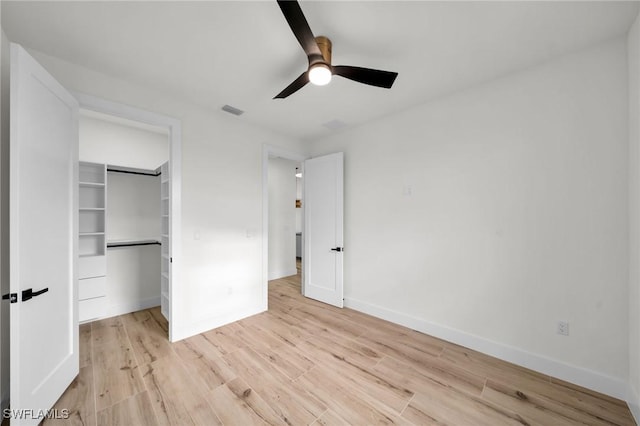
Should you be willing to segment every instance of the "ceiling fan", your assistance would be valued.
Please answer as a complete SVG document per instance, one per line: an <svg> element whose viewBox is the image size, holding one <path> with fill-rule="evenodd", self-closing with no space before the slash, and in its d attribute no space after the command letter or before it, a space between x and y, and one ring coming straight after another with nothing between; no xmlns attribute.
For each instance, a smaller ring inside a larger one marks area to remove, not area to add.
<svg viewBox="0 0 640 426"><path fill-rule="evenodd" d="M307 56L309 64L308 70L304 72L294 81L273 99L280 99L285 98L294 93L310 82L316 85L327 85L330 81L333 74L361 83L390 89L399 73L366 68L331 64L331 57L332 45L330 39L321 35L315 38L297 0L278 0L277 2L283 14L294 34Z"/></svg>

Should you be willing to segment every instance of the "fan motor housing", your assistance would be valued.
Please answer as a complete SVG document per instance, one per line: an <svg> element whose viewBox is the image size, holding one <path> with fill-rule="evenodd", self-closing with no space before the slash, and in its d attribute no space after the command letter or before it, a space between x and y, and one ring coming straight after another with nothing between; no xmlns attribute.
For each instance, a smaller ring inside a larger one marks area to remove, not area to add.
<svg viewBox="0 0 640 426"><path fill-rule="evenodd" d="M315 39L322 54L325 62L329 65L331 64L332 48L332 44L330 39L324 36L316 36Z"/></svg>

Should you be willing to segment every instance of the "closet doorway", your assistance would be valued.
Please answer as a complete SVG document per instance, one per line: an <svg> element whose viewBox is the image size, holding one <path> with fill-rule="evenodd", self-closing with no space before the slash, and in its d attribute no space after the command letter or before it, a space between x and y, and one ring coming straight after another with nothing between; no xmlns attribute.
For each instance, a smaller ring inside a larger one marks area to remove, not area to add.
<svg viewBox="0 0 640 426"><path fill-rule="evenodd" d="M79 121L79 274L78 293L80 322L87 322L158 306L168 322L168 337L170 341L176 325L173 309L175 293L173 285L178 263L178 250L180 182L179 156L180 126L176 120L84 95L77 95L81 105Z"/></svg>

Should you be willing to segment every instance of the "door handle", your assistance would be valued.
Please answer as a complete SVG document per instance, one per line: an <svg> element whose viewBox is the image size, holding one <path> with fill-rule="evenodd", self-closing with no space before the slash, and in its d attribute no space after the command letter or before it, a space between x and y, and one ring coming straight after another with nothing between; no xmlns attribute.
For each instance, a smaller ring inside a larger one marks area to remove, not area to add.
<svg viewBox="0 0 640 426"><path fill-rule="evenodd" d="M342 252L343 252L344 249L341 247L335 247L337 248L332 248L331 251Z"/></svg>
<svg viewBox="0 0 640 426"><path fill-rule="evenodd" d="M22 292L22 302L27 301L31 299L44 293L48 292L49 289L47 288L34 292L33 292L32 288L28 288L30 289L24 290Z"/></svg>

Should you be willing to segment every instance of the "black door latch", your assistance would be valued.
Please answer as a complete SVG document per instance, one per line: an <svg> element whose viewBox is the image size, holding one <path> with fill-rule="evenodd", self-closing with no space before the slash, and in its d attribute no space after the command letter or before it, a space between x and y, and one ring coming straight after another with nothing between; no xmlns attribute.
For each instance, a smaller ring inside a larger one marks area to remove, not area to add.
<svg viewBox="0 0 640 426"><path fill-rule="evenodd" d="M6 293L8 294L4 294L2 297L3 300L10 300L10 303L17 303L17 293Z"/></svg>
<svg viewBox="0 0 640 426"><path fill-rule="evenodd" d="M343 250L343 248L341 247L335 247L337 248L332 248L331 251L342 252Z"/></svg>

